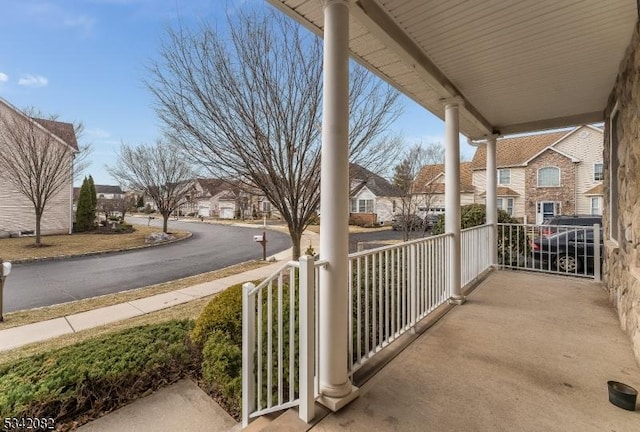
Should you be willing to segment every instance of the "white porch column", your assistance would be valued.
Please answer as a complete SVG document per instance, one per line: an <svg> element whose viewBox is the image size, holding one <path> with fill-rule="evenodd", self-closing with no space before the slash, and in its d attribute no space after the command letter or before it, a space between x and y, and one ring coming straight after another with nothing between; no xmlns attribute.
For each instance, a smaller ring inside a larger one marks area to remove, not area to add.
<svg viewBox="0 0 640 432"><path fill-rule="evenodd" d="M485 197L486 215L486 223L492 226L492 237L494 241L489 243L489 252L491 260L491 264L496 265L497 263L497 202L497 180L496 157L496 143L497 135L491 135L487 137L486 146L486 193Z"/></svg>
<svg viewBox="0 0 640 432"><path fill-rule="evenodd" d="M452 235L450 242L450 273L449 278L450 284L451 302L458 304L464 303L465 299L461 291L461 255L460 220L461 216L460 207L460 162L459 139L459 106L462 102L457 98L443 100L445 107L445 232Z"/></svg>
<svg viewBox="0 0 640 432"><path fill-rule="evenodd" d="M321 215L320 248L321 258L329 263L320 273L319 306L319 366L321 402L335 411L354 398L356 393L353 389L347 373L348 341L348 243L349 193L348 137L349 125L349 60L348 49L349 27L349 9L348 0L324 0L324 40L323 107L321 165L321 192L320 209Z"/></svg>

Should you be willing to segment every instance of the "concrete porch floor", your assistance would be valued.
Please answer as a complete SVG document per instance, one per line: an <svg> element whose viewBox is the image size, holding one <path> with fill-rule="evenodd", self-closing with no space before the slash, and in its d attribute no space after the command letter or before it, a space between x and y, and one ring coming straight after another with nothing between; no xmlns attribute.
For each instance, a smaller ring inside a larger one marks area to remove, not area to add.
<svg viewBox="0 0 640 432"><path fill-rule="evenodd" d="M640 370L632 353L629 341L619 327L617 317L601 285L592 281L522 272L500 271L493 273L471 293L466 304L455 308L418 338L385 367L361 387L361 396L339 413L328 415L311 429L315 432L340 430L357 431L610 431L640 431L640 411L625 411L609 403L606 382L614 379L640 389Z"/></svg>

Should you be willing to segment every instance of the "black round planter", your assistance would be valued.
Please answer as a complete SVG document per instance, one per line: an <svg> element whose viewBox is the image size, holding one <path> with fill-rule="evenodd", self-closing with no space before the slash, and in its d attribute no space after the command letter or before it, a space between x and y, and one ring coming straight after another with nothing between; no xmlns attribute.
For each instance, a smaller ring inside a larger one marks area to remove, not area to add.
<svg viewBox="0 0 640 432"><path fill-rule="evenodd" d="M631 411L635 411L636 405L636 401L638 392L631 386L615 381L608 381L609 401L613 404L623 409Z"/></svg>

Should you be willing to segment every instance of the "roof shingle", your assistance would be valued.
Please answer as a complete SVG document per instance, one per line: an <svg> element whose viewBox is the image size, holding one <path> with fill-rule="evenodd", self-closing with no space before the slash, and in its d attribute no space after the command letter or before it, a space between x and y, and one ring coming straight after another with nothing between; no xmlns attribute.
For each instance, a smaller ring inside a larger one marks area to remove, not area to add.
<svg viewBox="0 0 640 432"><path fill-rule="evenodd" d="M496 168L510 167L522 165L528 160L536 154L565 136L570 131L562 131L560 132L547 133L508 138L498 139L496 145ZM478 146L471 163L473 170L482 170L486 169L486 145Z"/></svg>

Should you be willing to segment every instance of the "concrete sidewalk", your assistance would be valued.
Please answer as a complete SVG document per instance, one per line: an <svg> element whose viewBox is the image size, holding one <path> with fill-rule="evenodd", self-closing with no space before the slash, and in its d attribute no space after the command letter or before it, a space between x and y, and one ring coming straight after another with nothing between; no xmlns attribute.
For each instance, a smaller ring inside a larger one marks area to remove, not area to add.
<svg viewBox="0 0 640 432"><path fill-rule="evenodd" d="M33 343L127 319L153 312L215 294L239 283L266 278L281 268L291 256L291 248L268 258L277 260L273 264L216 280L173 291L114 305L22 326L15 327L0 331L0 351L6 351ZM317 249L318 234L307 232L303 237L302 244L304 249L309 242Z"/></svg>

